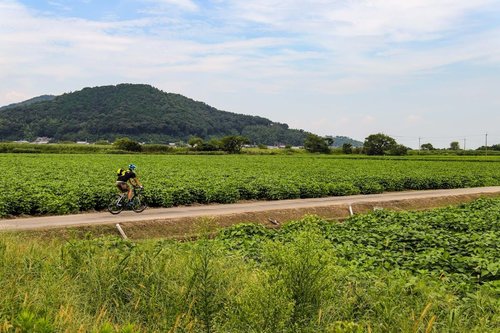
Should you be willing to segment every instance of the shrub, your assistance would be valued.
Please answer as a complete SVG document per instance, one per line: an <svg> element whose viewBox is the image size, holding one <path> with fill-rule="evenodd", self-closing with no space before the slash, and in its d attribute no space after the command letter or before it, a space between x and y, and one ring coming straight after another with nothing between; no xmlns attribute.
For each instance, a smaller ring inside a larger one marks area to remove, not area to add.
<svg viewBox="0 0 500 333"><path fill-rule="evenodd" d="M226 136L221 139L221 149L229 153L238 153L240 152L243 145L249 142L248 138L240 136Z"/></svg>
<svg viewBox="0 0 500 333"><path fill-rule="evenodd" d="M142 147L139 143L128 138L121 138L116 140L113 144L117 149L122 150L136 152L140 152L142 151Z"/></svg>
<svg viewBox="0 0 500 333"><path fill-rule="evenodd" d="M173 151L175 149L174 148L164 144L146 144L141 146L142 147L141 151L147 153L168 153Z"/></svg>
<svg viewBox="0 0 500 333"><path fill-rule="evenodd" d="M304 142L304 147L308 152L315 153L330 153L330 149L329 147L326 139L316 135L312 134L308 134Z"/></svg>
<svg viewBox="0 0 500 333"><path fill-rule="evenodd" d="M373 134L368 136L364 141L363 148L366 154L371 155L384 155L386 151L390 151L396 144L396 142L393 138L381 133Z"/></svg>

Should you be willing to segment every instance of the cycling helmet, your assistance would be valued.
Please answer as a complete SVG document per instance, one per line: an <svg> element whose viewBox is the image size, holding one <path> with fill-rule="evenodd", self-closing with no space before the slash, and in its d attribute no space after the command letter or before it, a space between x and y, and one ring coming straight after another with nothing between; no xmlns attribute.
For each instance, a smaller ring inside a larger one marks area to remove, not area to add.
<svg viewBox="0 0 500 333"><path fill-rule="evenodd" d="M132 170L136 169L136 165L135 164L131 164L127 167L131 170Z"/></svg>

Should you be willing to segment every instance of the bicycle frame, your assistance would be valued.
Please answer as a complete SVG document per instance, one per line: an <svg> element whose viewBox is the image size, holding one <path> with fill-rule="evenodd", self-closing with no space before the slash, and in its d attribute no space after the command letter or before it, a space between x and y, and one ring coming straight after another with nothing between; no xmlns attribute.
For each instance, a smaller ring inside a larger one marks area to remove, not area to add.
<svg viewBox="0 0 500 333"><path fill-rule="evenodd" d="M139 213L143 211L148 205L139 197L144 188L135 186L132 189L132 196L130 200L127 199L127 204L124 203L124 199L128 196L128 192L123 192L116 195L112 202L108 206L108 211L113 214L119 214L124 208L128 209L132 209L134 212Z"/></svg>

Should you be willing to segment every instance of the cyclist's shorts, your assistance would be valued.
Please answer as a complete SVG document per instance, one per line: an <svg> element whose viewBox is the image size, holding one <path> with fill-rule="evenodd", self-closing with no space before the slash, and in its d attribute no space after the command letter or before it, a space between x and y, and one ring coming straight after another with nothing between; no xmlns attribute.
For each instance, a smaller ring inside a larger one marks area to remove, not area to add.
<svg viewBox="0 0 500 333"><path fill-rule="evenodd" d="M129 188L128 187L127 183L123 181L116 181L116 186L123 192L127 192Z"/></svg>

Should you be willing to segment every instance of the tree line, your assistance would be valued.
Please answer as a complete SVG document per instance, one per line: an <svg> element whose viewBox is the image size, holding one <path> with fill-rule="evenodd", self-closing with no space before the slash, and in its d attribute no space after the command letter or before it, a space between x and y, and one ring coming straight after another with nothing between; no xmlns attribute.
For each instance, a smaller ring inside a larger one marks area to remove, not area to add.
<svg viewBox="0 0 500 333"><path fill-rule="evenodd" d="M371 155L391 155L396 156L405 155L412 149L401 144L397 143L395 139L382 133L375 134L372 134L365 138L362 147L355 147L350 143L343 143L341 147L344 154L354 154L352 153ZM330 153L333 140L331 137L322 137L312 134L308 134L304 142L304 147L307 151L315 153ZM484 151L489 150L496 151L500 151L500 144L496 144L488 147L484 146L480 147L476 150ZM420 149L424 151L442 151L433 147L431 143L425 143L420 146ZM448 150L457 152L461 149L458 141L452 141Z"/></svg>
<svg viewBox="0 0 500 333"><path fill-rule="evenodd" d="M368 135L361 147L354 147L353 144L347 142L343 143L341 149L343 154L389 155L396 156L407 155L410 148L397 143L395 139L382 133ZM240 153L244 145L252 143L247 137L239 135L229 135L219 139L213 138L207 141L200 137L192 136L187 143L191 151L207 152L214 151L222 151L233 154ZM305 139L303 144L303 148L310 153L322 153L327 154L331 153L335 139L331 137L323 137L313 134L308 134ZM144 150L140 143L128 138L121 138L112 143L116 148L120 150L140 152ZM435 150L430 143L421 145L421 150ZM500 151L500 144L488 147L488 149ZM448 149L453 151L458 149L453 141ZM267 147L259 144L258 148L265 148ZM288 144L285 148L292 148Z"/></svg>

